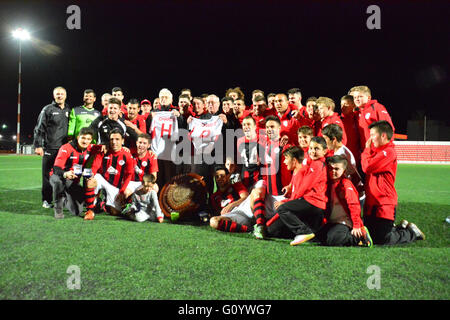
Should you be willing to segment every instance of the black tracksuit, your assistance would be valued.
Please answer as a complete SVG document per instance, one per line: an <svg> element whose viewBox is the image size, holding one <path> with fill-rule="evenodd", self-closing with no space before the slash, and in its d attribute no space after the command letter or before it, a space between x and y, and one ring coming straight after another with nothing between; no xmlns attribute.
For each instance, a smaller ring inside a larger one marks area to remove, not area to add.
<svg viewBox="0 0 450 320"><path fill-rule="evenodd" d="M67 142L68 123L70 111L72 111L66 103L62 109L54 102L44 107L39 115L37 124L34 130L34 148L44 148L44 155L42 161L42 200L51 203L52 199L52 188L49 182L49 174L52 168L59 148Z"/></svg>

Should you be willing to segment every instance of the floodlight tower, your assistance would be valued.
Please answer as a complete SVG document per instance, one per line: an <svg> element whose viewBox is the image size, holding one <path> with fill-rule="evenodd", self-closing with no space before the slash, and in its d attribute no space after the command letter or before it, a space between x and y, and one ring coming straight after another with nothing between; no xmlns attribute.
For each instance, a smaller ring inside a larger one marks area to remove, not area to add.
<svg viewBox="0 0 450 320"><path fill-rule="evenodd" d="M19 57L18 80L18 100L17 115L17 119L16 150L16 154L19 155L20 153L20 118L21 96L21 47L22 41L25 41L30 39L30 35L28 31L22 28L18 28L12 32L12 36L16 39L18 39L19 45Z"/></svg>

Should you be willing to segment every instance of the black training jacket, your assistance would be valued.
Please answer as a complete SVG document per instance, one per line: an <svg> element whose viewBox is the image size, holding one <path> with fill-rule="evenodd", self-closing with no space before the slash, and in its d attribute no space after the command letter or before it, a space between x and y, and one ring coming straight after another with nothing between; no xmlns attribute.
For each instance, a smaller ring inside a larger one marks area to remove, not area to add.
<svg viewBox="0 0 450 320"><path fill-rule="evenodd" d="M34 148L41 147L45 149L59 149L63 144L67 143L67 139L69 115L71 110L66 103L62 110L54 101L44 107L39 115L37 123L34 132Z"/></svg>

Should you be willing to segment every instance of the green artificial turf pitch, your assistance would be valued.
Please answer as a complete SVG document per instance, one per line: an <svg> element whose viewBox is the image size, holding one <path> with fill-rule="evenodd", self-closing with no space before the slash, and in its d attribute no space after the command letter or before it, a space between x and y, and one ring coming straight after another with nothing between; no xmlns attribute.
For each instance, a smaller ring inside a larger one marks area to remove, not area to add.
<svg viewBox="0 0 450 320"><path fill-rule="evenodd" d="M290 248L288 240L276 239L264 241L256 240L249 234L229 234L213 230L208 226L203 226L131 222L102 214L96 215L95 221L85 221L66 212L66 219L58 220L53 219L53 209L42 209L40 191L41 179L40 158L33 156L0 156L0 299L230 299L234 300L279 299L449 299L449 226L444 219L450 215L450 165L399 165L396 184L399 197L397 220L406 219L417 224L427 236L427 240L399 246L364 248L341 248L323 247L312 243ZM69 290L66 281L73 279L73 273L67 272L69 266L78 266L80 273L80 289ZM374 277L373 268L379 271L379 283Z"/></svg>

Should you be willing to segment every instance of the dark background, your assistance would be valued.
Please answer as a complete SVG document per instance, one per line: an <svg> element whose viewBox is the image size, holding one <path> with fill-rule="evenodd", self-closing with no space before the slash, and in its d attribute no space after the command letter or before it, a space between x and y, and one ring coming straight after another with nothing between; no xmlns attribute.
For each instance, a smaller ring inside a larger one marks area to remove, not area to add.
<svg viewBox="0 0 450 320"><path fill-rule="evenodd" d="M17 114L18 42L9 33L18 26L26 27L39 41L24 42L22 48L22 93L21 132L22 142L30 142L37 117L42 107L52 101L52 88L62 84L68 91L68 102L72 107L82 104L83 89L92 88L97 92L96 108L100 110L100 96L115 86L123 87L126 102L132 97L154 99L161 88L166 87L173 91L175 104L181 88L191 88L194 95L213 92L222 98L229 87L240 86L246 95L246 104L250 104L252 89L261 89L266 92L284 92L293 87L299 87L303 94L303 105L309 96L329 96L337 101L354 85L367 85L372 91L372 97L386 106L392 117L398 133L407 134L408 120L428 118L438 120L448 129L450 111L449 86L449 1L289 1L215 1L9 1L0 3L0 86L1 90L0 123L8 123L8 129L0 131L4 137L15 133ZM81 10L81 30L70 30L66 28L67 6L77 4ZM369 30L366 26L367 6L377 4L381 10L381 30ZM59 55L44 54L41 49L46 47L45 42L57 46L62 50ZM448 130L440 133L438 139L449 139Z"/></svg>

